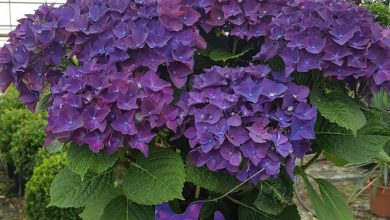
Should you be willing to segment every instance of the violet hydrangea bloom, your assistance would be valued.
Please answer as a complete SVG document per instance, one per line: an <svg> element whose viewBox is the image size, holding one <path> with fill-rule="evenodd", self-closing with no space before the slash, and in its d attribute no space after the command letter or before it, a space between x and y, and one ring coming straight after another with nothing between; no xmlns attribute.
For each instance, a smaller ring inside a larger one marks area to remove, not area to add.
<svg viewBox="0 0 390 220"><path fill-rule="evenodd" d="M105 148L110 154L126 143L133 148L140 150L144 155L148 156L148 144L156 134L151 129L168 126L171 130L176 130L176 110L169 106L173 99L173 91L169 83L159 78L158 74L152 71L140 72L135 71L131 73L118 72L117 68L111 65L92 64L76 68L71 66L59 79L57 85L52 85L52 94L53 104L49 111L46 130L49 140L59 139L65 141L73 141L80 145L87 144L92 152L97 152ZM84 139L78 136L84 134Z"/></svg>
<svg viewBox="0 0 390 220"><path fill-rule="evenodd" d="M199 166L205 165L211 170L225 170L244 180L259 170L265 169L254 181L279 174L280 168L288 161L304 155L293 153L297 149L306 152L311 148L301 148L301 144L308 145L310 140L314 139L314 123L316 119L316 108L307 104L308 88L304 86L297 86L288 79L272 78L272 73L268 72L258 73L260 69L271 70L262 66L251 65L246 67L224 68L215 66L194 78L193 88L187 93L183 94L177 105L182 109L179 115L186 122L183 124L184 134L189 140L190 145L193 149L190 154L191 162ZM221 80L213 81L216 77ZM284 167L291 169L290 165Z"/></svg>

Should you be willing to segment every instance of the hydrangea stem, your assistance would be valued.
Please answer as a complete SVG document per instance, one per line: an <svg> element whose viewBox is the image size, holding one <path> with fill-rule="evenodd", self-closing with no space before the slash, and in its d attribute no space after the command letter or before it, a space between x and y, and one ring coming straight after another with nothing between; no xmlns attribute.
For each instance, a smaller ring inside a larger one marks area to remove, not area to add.
<svg viewBox="0 0 390 220"><path fill-rule="evenodd" d="M302 166L302 169L305 170L309 167L319 158L322 153L322 150L318 152L313 156L314 157L310 159L306 164Z"/></svg>
<svg viewBox="0 0 390 220"><path fill-rule="evenodd" d="M195 199L198 199L200 194L200 191L201 189L199 185L196 186L195 195Z"/></svg>
<svg viewBox="0 0 390 220"><path fill-rule="evenodd" d="M236 54L238 41L237 39L234 39L232 51L232 54L235 55Z"/></svg>

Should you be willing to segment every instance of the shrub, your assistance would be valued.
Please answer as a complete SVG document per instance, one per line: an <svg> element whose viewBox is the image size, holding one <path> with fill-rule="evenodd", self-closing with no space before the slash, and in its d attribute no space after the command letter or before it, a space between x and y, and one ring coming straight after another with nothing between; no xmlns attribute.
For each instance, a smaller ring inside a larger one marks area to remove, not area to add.
<svg viewBox="0 0 390 220"><path fill-rule="evenodd" d="M373 2L374 3L366 4L364 7L373 13L375 17L375 21L379 22L382 26L390 26L390 12L389 7L381 3Z"/></svg>
<svg viewBox="0 0 390 220"><path fill-rule="evenodd" d="M12 161L9 154L7 153L10 151L13 133L14 135L20 127L23 121L30 117L34 117L32 113L25 109L14 109L12 108L8 109L3 109L0 115L0 148L1 152L3 152L7 154L5 157L8 163Z"/></svg>
<svg viewBox="0 0 390 220"><path fill-rule="evenodd" d="M19 94L19 92L14 88L16 87L10 86L12 87L8 88L6 92L1 96L0 97L0 112L4 110L5 109L17 109L24 108L24 107L23 103L18 100Z"/></svg>
<svg viewBox="0 0 390 220"><path fill-rule="evenodd" d="M10 148L9 155L16 169L16 172L20 174L27 179L31 176L34 165L35 160L35 156L39 149L42 148L44 142L45 136L44 128L46 124L46 122L44 114L38 113L27 118L20 122L20 126L12 135L12 140L10 144Z"/></svg>
<svg viewBox="0 0 390 220"><path fill-rule="evenodd" d="M53 181L55 175L65 166L67 162L65 154L57 154L43 159L42 163L34 168L33 174L31 178L28 182L26 186L25 197L25 208L26 214L28 219L33 220L66 220L79 219L78 214L79 214L78 210L74 209L64 209L55 207L51 207L47 208L50 198L49 194L51 182Z"/></svg>

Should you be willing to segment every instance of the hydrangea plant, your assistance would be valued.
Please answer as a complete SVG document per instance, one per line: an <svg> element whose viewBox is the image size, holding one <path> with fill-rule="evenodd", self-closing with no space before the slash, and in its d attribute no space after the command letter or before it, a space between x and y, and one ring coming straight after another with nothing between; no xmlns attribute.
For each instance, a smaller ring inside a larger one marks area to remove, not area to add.
<svg viewBox="0 0 390 220"><path fill-rule="evenodd" d="M296 175L303 178L318 219L353 219L352 213L335 188L325 180L313 178L320 189L320 194L315 191L305 171L324 151L331 158L348 162L365 162L377 156L390 139L389 116L387 112L371 108L367 103L380 90L390 91L390 30L380 27L370 12L349 2L336 0L242 0L93 0L87 1L69 0L61 6L43 5L33 14L22 19L0 52L0 88L4 91L12 82L20 93L20 99L31 110L48 108L48 123L45 130L47 135L46 144L50 152L60 151L65 144L70 160L69 167L59 172L51 186L51 206L85 208L81 216L85 219L222 219L256 219L266 217L281 219L287 215L291 218L300 218L292 202L292 184ZM296 167L296 160L312 153L316 155L307 163Z"/></svg>

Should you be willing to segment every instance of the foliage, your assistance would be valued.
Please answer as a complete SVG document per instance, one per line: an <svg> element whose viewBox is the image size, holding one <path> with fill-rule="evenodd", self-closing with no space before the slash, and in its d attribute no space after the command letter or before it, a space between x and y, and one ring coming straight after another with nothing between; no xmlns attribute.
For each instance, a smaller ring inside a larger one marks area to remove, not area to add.
<svg viewBox="0 0 390 220"><path fill-rule="evenodd" d="M381 3L375 2L372 3L366 4L365 3L364 7L373 13L375 17L375 20L381 24L383 26L390 26L390 10L388 6Z"/></svg>
<svg viewBox="0 0 390 220"><path fill-rule="evenodd" d="M123 182L124 192L128 199L142 205L154 205L166 201L177 199L183 199L182 192L185 179L185 171L183 162L180 156L168 149L153 149L148 158L143 157L143 155L138 155L124 175Z"/></svg>
<svg viewBox="0 0 390 220"><path fill-rule="evenodd" d="M12 138L15 133L19 130L23 121L28 119L29 118L34 117L32 113L25 109L4 109L0 115L0 147L1 151L7 153L6 157L8 162L12 161L9 154L8 153L11 149Z"/></svg>
<svg viewBox="0 0 390 220"><path fill-rule="evenodd" d="M18 101L19 93L15 88L13 85L6 90L4 94L0 95L0 112L1 112L6 109L21 109L24 107L22 102Z"/></svg>
<svg viewBox="0 0 390 220"><path fill-rule="evenodd" d="M34 114L26 118L22 121L19 121L19 127L12 135L12 140L10 144L10 149L8 153L16 169L16 172L22 175L26 178L28 178L31 176L34 165L36 153L43 147L45 136L44 128L46 124L45 115L43 114Z"/></svg>
<svg viewBox="0 0 390 220"><path fill-rule="evenodd" d="M26 185L25 196L25 207L27 219L32 220L51 220L55 219L62 220L66 220L79 219L78 216L79 211L73 208L66 209L54 207L47 207L50 201L50 186L55 176L67 163L67 158L65 154L61 153L43 159L42 163L38 164L34 169L33 175Z"/></svg>

